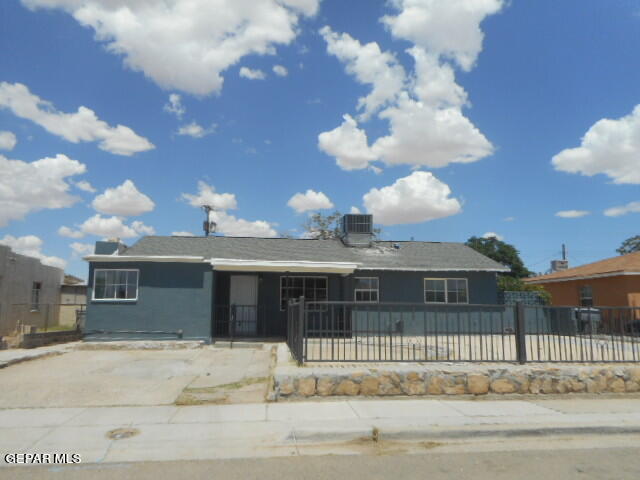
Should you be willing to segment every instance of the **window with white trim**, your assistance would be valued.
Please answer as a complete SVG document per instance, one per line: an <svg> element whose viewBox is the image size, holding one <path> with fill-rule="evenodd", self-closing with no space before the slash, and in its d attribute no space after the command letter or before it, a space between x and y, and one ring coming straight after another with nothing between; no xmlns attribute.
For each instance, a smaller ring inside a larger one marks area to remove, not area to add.
<svg viewBox="0 0 640 480"><path fill-rule="evenodd" d="M93 300L113 300L117 301L124 300L136 300L138 296L138 286L139 270L129 269L96 269L94 273Z"/></svg>
<svg viewBox="0 0 640 480"><path fill-rule="evenodd" d="M592 286L588 285L583 285L585 286L580 287L580 305L584 307L593 307L593 291Z"/></svg>
<svg viewBox="0 0 640 480"><path fill-rule="evenodd" d="M468 303L468 283L466 278L424 278L424 299L425 303Z"/></svg>
<svg viewBox="0 0 640 480"><path fill-rule="evenodd" d="M360 303L377 303L379 300L379 281L378 277L355 277L354 301Z"/></svg>
<svg viewBox="0 0 640 480"><path fill-rule="evenodd" d="M36 312L40 311L40 295L42 286L41 282L33 282L32 286L31 297L31 311Z"/></svg>
<svg viewBox="0 0 640 480"><path fill-rule="evenodd" d="M325 301L328 299L328 281L327 277L313 276L281 276L281 292L280 296L281 302L281 310L285 310L290 299L296 299L304 295L306 302Z"/></svg>

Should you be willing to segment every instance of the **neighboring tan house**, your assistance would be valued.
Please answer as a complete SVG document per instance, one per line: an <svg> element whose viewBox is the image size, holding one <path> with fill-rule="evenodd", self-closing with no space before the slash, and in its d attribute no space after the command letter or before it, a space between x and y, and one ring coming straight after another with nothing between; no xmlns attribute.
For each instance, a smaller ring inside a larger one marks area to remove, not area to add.
<svg viewBox="0 0 640 480"><path fill-rule="evenodd" d="M0 336L11 334L18 324L40 327L57 324L58 318L58 306L63 270L55 267L44 265L38 259L13 252L10 247L0 244Z"/></svg>
<svg viewBox="0 0 640 480"><path fill-rule="evenodd" d="M95 253L84 258L89 261L88 299L86 325L87 338L181 338L207 340L228 334L228 316L230 311L242 320L243 335L281 337L287 334L287 303L304 295L307 302L338 301L355 302L373 306L378 302L405 302L415 304L497 304L498 300L497 273L509 271L505 267L461 243L374 240L372 215L344 215L340 238L324 240L318 239L148 236L128 248L116 242L97 242Z"/></svg>
<svg viewBox="0 0 640 480"><path fill-rule="evenodd" d="M74 326L82 321L84 315L86 304L86 298L87 286L83 279L65 273L63 282L60 288L60 305L59 324L66 326Z"/></svg>
<svg viewBox="0 0 640 480"><path fill-rule="evenodd" d="M640 307L640 251L629 254L610 258L585 265L545 275L524 279L525 283L541 285L552 295L551 305L557 306Z"/></svg>

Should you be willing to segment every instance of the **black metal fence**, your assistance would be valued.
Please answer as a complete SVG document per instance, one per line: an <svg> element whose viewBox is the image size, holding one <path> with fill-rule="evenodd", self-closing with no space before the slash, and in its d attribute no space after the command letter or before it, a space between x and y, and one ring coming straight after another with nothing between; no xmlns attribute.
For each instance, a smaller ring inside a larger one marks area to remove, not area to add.
<svg viewBox="0 0 640 480"><path fill-rule="evenodd" d="M299 362L517 362L640 362L640 308L626 307L583 308L579 307L554 307L535 305L447 305L392 303L306 302L302 299L288 304L287 341L294 358Z"/></svg>
<svg viewBox="0 0 640 480"><path fill-rule="evenodd" d="M287 343L294 358L300 366L304 361L304 350L305 314L305 304L304 297L300 297L299 301L290 300L288 304L287 313Z"/></svg>
<svg viewBox="0 0 640 480"><path fill-rule="evenodd" d="M213 322L213 330L214 338L220 338L233 339L237 338L276 337L282 337L285 335L284 324L279 320L283 313L272 308L260 305L223 305L217 304L214 307Z"/></svg>

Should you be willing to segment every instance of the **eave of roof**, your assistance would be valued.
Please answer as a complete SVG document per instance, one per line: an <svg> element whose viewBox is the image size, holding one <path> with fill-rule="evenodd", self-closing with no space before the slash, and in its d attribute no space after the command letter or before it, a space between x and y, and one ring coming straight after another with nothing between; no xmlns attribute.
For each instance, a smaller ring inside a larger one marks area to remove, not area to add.
<svg viewBox="0 0 640 480"><path fill-rule="evenodd" d="M614 271L599 274L585 275L577 275L566 277L556 277L550 278L536 277L528 279L523 279L526 283L533 284L541 284L563 282L569 281L584 280L610 277L634 275L640 275L640 271L636 272L632 271Z"/></svg>

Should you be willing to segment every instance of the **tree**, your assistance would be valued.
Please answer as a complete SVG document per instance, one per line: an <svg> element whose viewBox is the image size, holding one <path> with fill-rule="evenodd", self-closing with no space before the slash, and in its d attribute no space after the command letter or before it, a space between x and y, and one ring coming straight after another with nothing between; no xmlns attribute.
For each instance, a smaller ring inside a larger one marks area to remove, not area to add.
<svg viewBox="0 0 640 480"><path fill-rule="evenodd" d="M520 257L517 249L513 246L494 237L482 238L473 236L467 240L465 244L482 254L510 268L512 270L505 275L517 278L522 278L532 275L532 272L527 269Z"/></svg>
<svg viewBox="0 0 640 480"><path fill-rule="evenodd" d="M318 212L311 215L308 219L302 226L308 237L318 239L330 239L339 237L341 231L341 227L339 222L343 215L338 211L334 211L333 213L326 216ZM373 235L374 239L378 239L382 231L381 228L373 228Z"/></svg>
<svg viewBox="0 0 640 480"><path fill-rule="evenodd" d="M326 216L318 212L311 215L302 226L308 237L319 239L327 239L336 238L339 236L340 230L339 220L343 215L338 211L334 211L333 213Z"/></svg>
<svg viewBox="0 0 640 480"><path fill-rule="evenodd" d="M621 255L625 255L626 254L640 251L640 235L636 235L636 236L626 239L616 251L618 253Z"/></svg>

